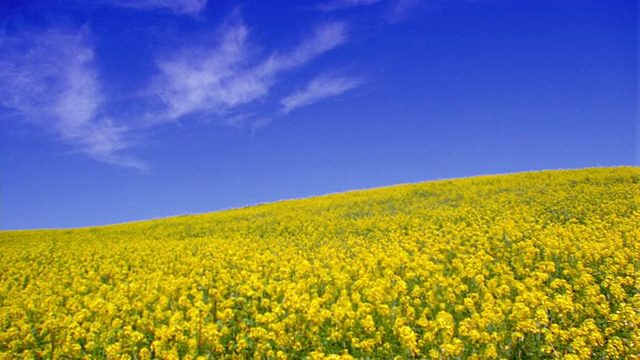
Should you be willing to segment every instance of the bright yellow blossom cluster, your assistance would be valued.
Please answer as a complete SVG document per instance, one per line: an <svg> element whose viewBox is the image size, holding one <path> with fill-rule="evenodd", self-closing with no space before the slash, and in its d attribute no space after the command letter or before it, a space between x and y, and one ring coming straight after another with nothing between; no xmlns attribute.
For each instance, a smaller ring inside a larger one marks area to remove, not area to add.
<svg viewBox="0 0 640 360"><path fill-rule="evenodd" d="M550 171L413 184L263 205L230 211L113 226L70 230L0 232L0 359L249 359L410 359L498 359L505 358L624 359L640 357L640 168L621 168Z"/></svg>

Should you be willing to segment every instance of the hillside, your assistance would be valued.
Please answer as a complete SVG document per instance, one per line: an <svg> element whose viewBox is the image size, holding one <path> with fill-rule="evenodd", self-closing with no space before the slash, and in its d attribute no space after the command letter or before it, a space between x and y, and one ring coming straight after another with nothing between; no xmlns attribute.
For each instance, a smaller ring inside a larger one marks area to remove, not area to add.
<svg viewBox="0 0 640 360"><path fill-rule="evenodd" d="M169 359L256 358L432 358L436 359L481 358L629 358L640 353L640 168L626 167L522 173L411 184L267 204L222 212L84 229L0 232L0 359L28 358Z"/></svg>

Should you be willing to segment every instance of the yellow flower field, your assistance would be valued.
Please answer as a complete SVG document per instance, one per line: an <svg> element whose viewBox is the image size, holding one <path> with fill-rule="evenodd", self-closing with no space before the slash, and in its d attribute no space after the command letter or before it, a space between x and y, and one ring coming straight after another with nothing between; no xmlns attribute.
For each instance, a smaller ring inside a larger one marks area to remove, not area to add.
<svg viewBox="0 0 640 360"><path fill-rule="evenodd" d="M561 171L551 171L428 182L289 201L208 214L86 229L0 232L0 359L221 359L394 359L498 359L503 358L624 359L640 357L640 168L625 167Z"/></svg>

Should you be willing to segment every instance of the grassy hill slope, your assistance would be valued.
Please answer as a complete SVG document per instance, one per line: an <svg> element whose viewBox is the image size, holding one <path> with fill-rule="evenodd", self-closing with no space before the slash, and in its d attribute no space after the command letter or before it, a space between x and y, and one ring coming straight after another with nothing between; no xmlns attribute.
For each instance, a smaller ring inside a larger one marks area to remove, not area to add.
<svg viewBox="0 0 640 360"><path fill-rule="evenodd" d="M214 213L84 229L0 232L0 358L126 358L130 359L257 358L487 358L628 358L640 353L640 169L628 167L512 174L412 184L281 202Z"/></svg>

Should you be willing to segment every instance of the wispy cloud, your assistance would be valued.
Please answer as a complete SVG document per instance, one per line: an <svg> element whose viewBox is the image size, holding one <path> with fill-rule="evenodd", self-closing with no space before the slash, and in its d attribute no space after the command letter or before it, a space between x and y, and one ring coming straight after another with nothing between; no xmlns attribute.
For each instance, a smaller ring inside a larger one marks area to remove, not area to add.
<svg viewBox="0 0 640 360"><path fill-rule="evenodd" d="M151 92L159 97L162 103L167 107L167 111L158 115L155 121L174 120L184 115L198 112L209 114L213 113L222 114L234 107L254 100L267 93L268 85L265 78L254 70L249 62L251 49L248 39L249 30L244 24L235 24L222 29L219 43L209 47L195 46L183 49L177 53L157 60L159 73L152 81Z"/></svg>
<svg viewBox="0 0 640 360"><path fill-rule="evenodd" d="M152 126L184 118L217 119L226 126L249 127L253 132L267 125L278 110L278 97L271 95L275 86L282 88L295 86L295 79L286 76L293 70L305 66L323 54L344 44L348 39L346 23L332 22L321 24L300 39L298 45L288 49L266 49L251 42L251 31L235 13L207 42L198 37L188 44L168 44L165 52L157 52L155 74L148 79L148 86L132 95L136 99L129 99L123 94L108 94L102 89L109 85L99 74L90 30L86 26L79 29L57 28L46 31L23 31L17 35L0 34L0 102L4 116L16 116L43 129L49 134L72 147L76 151L103 162L132 168L145 169L147 164L130 155L131 149L139 143L133 136ZM357 85L354 78L318 77L305 91L291 95L282 102L287 112L329 96L335 96ZM130 115L123 115L122 102L136 102L140 106L127 110ZM142 1L150 7L171 4L174 2ZM138 119L134 123L127 116Z"/></svg>
<svg viewBox="0 0 640 360"><path fill-rule="evenodd" d="M122 153L131 145L127 140L128 128L102 115L99 108L105 102L94 66L93 52L88 29L83 28L77 31L55 29L44 32L24 32L18 36L0 35L0 46L3 50L0 54L0 103L5 107L15 109L24 120L38 125L65 142L70 144L80 151L98 160L127 167L144 168L143 163Z"/></svg>
<svg viewBox="0 0 640 360"><path fill-rule="evenodd" d="M274 75L281 71L295 68L308 62L321 54L345 43L347 39L347 27L345 23L338 22L328 23L316 27L312 35L302 41L300 45L291 51L283 54L274 54L259 66L260 72L270 75Z"/></svg>
<svg viewBox="0 0 640 360"><path fill-rule="evenodd" d="M282 109L283 113L288 113L301 107L309 105L328 98L340 95L362 84L362 79L351 77L327 76L322 75L313 80L303 89L295 92L286 97L281 100Z"/></svg>
<svg viewBox="0 0 640 360"><path fill-rule="evenodd" d="M371 7L374 5L382 5L377 8L382 10L382 14L386 21L393 23L401 22L409 18L418 8L426 5L428 7L437 6L439 2L454 1L488 1L486 0L433 0L429 1L417 0L329 0L319 5L316 9L326 12L331 12L358 8Z"/></svg>
<svg viewBox="0 0 640 360"><path fill-rule="evenodd" d="M420 0L396 0L392 5L389 10L387 14L387 20L393 23L396 22L400 22L406 20L416 9L425 4Z"/></svg>
<svg viewBox="0 0 640 360"><path fill-rule="evenodd" d="M177 14L196 15L206 8L207 0L103 0L107 3L118 6L145 10L160 9L168 9Z"/></svg>
<svg viewBox="0 0 640 360"><path fill-rule="evenodd" d="M164 112L157 114L154 121L174 120L188 114L217 115L229 117L231 112L235 111L242 106L264 98L268 95L276 80L288 70L304 65L320 55L344 43L347 38L345 25L341 23L330 23L317 27L313 33L292 50L261 57L256 47L249 42L249 28L236 19L222 27L219 35L220 41L207 47L197 46L186 48L176 54L159 59L157 63L159 74L152 81L151 92L157 96L166 108Z"/></svg>
<svg viewBox="0 0 640 360"><path fill-rule="evenodd" d="M319 5L319 9L325 11L333 11L351 8L355 7L375 4L380 2L383 0L332 0Z"/></svg>

